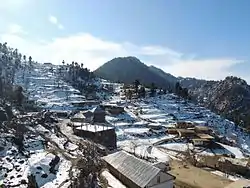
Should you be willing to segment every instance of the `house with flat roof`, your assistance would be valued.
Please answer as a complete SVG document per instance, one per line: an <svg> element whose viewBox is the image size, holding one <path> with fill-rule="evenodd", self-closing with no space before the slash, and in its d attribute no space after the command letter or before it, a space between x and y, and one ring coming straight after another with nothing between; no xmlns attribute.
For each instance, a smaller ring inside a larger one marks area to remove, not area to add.
<svg viewBox="0 0 250 188"><path fill-rule="evenodd" d="M132 155L124 151L119 151L104 157L103 158L106 163L108 168L111 173L125 185L130 188L173 188L174 182L175 177L172 175L168 173L164 172L160 169L147 162Z"/></svg>

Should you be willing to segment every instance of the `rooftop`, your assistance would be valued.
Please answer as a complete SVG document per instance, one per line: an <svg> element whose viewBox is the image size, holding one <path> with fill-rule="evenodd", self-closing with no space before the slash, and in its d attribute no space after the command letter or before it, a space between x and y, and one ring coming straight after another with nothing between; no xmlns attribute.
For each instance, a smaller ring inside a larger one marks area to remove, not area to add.
<svg viewBox="0 0 250 188"><path fill-rule="evenodd" d="M86 117L80 112L76 114L72 117L74 118L83 119Z"/></svg>
<svg viewBox="0 0 250 188"><path fill-rule="evenodd" d="M118 171L136 184L140 187L144 187L153 179L159 174L161 170L142 160L137 158L134 156L124 151L119 151L117 152L104 157L103 158L106 162L112 166ZM173 175L168 174L169 176L169 180L174 179Z"/></svg>
<svg viewBox="0 0 250 188"><path fill-rule="evenodd" d="M197 125L196 127L195 125L195 129L204 130L210 130L210 128L206 126L201 125Z"/></svg>
<svg viewBox="0 0 250 188"><path fill-rule="evenodd" d="M197 134L198 137L202 139L214 139L214 137L207 134Z"/></svg>
<svg viewBox="0 0 250 188"><path fill-rule="evenodd" d="M82 126L79 126L75 129L79 130L83 130L93 132L98 132L106 130L114 129L114 127L108 126L106 125L108 124L104 124L98 123L100 124L91 125L93 124L86 124Z"/></svg>

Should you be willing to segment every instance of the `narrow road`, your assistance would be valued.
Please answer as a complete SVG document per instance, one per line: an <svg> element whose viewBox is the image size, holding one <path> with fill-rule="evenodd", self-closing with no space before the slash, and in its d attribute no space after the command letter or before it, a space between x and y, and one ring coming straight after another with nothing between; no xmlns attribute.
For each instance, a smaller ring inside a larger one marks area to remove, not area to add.
<svg viewBox="0 0 250 188"><path fill-rule="evenodd" d="M59 121L58 126L60 129L61 133L71 141L71 142L76 144L81 143L85 141L87 141L78 136L74 135L72 127L71 127L67 125L70 121L69 119L64 119L61 121Z"/></svg>

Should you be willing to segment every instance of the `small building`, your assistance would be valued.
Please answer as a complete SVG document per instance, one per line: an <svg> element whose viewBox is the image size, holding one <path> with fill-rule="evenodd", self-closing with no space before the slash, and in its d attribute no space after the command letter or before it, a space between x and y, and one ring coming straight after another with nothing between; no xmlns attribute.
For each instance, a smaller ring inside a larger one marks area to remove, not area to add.
<svg viewBox="0 0 250 188"><path fill-rule="evenodd" d="M173 128L167 130L168 135L169 134L178 134L180 138L181 137L185 137L190 138L195 137L196 134L194 130L190 129L171 129Z"/></svg>
<svg viewBox="0 0 250 188"><path fill-rule="evenodd" d="M201 139L214 140L214 137L208 134L197 134L197 137Z"/></svg>
<svg viewBox="0 0 250 188"><path fill-rule="evenodd" d="M69 112L68 111L58 110L52 110L51 112L57 116L59 118L67 118L69 116Z"/></svg>
<svg viewBox="0 0 250 188"><path fill-rule="evenodd" d="M198 134L197 133L196 138L194 138L191 140L195 147L196 146L206 146L210 144L214 139L215 138L207 134Z"/></svg>
<svg viewBox="0 0 250 188"><path fill-rule="evenodd" d="M168 173L163 172L162 170L154 166L149 163L142 160L124 151L119 151L117 152L104 157L103 158L106 163L108 168L111 173L125 185L130 188L173 188L174 181L175 177L172 175Z"/></svg>
<svg viewBox="0 0 250 188"><path fill-rule="evenodd" d="M181 137L187 137L188 138L196 136L195 135L195 134L194 130L188 129L177 129L177 130L179 133Z"/></svg>
<svg viewBox="0 0 250 188"><path fill-rule="evenodd" d="M104 104L106 105L101 105L101 107L105 108L105 110L111 114L117 115L123 113L124 112L124 108L125 107L116 105Z"/></svg>
<svg viewBox="0 0 250 188"><path fill-rule="evenodd" d="M106 122L105 117L105 112L102 108L98 106L98 107L93 108L92 110L82 111L81 111L74 115L71 119L72 122L91 123L104 123Z"/></svg>
<svg viewBox="0 0 250 188"><path fill-rule="evenodd" d="M92 112L94 117L93 118L93 122L102 123L104 123L106 121L105 118L106 113L105 112L100 106L98 106L94 108L90 111Z"/></svg>
<svg viewBox="0 0 250 188"><path fill-rule="evenodd" d="M117 137L115 132L115 128L110 126L106 123L104 124L94 124L96 125L88 124L81 124L81 126L74 126L73 129L74 134L81 137L89 139L96 143L100 144L110 149L116 149L117 147Z"/></svg>
<svg viewBox="0 0 250 188"><path fill-rule="evenodd" d="M176 129L177 128L181 129L185 128L183 129L188 128L193 128L194 126L195 125L191 122L187 121L177 121Z"/></svg>
<svg viewBox="0 0 250 188"><path fill-rule="evenodd" d="M85 121L85 117L81 111L79 112L72 117L71 118L70 120L73 122L77 122L84 123Z"/></svg>
<svg viewBox="0 0 250 188"><path fill-rule="evenodd" d="M93 121L94 115L92 111L88 110L87 111L83 111L82 113L84 117L84 122L87 123L91 123Z"/></svg>
<svg viewBox="0 0 250 188"><path fill-rule="evenodd" d="M46 63L42 63L47 66L52 66L53 64L48 62L44 62Z"/></svg>
<svg viewBox="0 0 250 188"><path fill-rule="evenodd" d="M199 125L200 126L195 126L195 128L194 128L196 133L204 133L208 134L212 132L212 130L208 127L207 126L203 126Z"/></svg>
<svg viewBox="0 0 250 188"><path fill-rule="evenodd" d="M198 138L194 138L196 139L192 139L192 142L194 146L207 146L211 141L206 139Z"/></svg>
<svg viewBox="0 0 250 188"><path fill-rule="evenodd" d="M240 179L238 180L237 180L230 184L225 187L226 188L249 188L250 186L250 180L244 179Z"/></svg>
<svg viewBox="0 0 250 188"><path fill-rule="evenodd" d="M170 128L169 130L168 128L166 132L169 134L178 134L178 133L177 129L173 128Z"/></svg>

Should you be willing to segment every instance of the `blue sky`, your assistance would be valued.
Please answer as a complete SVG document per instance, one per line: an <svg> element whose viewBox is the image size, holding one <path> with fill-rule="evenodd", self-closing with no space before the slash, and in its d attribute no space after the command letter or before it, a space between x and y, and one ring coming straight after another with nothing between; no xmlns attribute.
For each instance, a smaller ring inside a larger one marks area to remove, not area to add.
<svg viewBox="0 0 250 188"><path fill-rule="evenodd" d="M248 71L250 67L250 26L248 22L250 18L250 1L246 0L237 1L233 0L191 0L187 1L181 0L118 0L75 0L71 1L65 0L0 0L0 23L1 41L6 41L14 47L18 47L20 51L28 54L40 61L50 61L54 63L60 63L62 59L69 62L74 61L83 62L89 69L94 69L114 57L131 55L136 56L147 64L157 66L177 76L185 76L209 79L222 79L228 75L241 76L249 82L250 78Z"/></svg>

